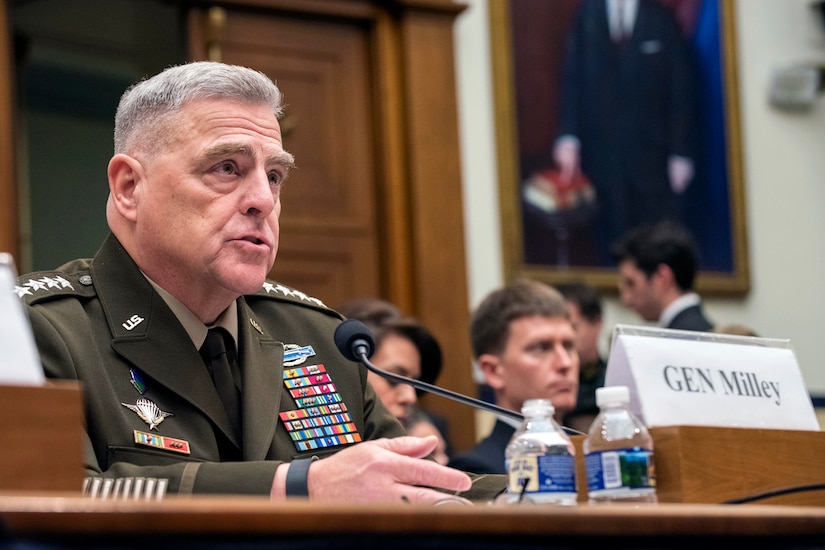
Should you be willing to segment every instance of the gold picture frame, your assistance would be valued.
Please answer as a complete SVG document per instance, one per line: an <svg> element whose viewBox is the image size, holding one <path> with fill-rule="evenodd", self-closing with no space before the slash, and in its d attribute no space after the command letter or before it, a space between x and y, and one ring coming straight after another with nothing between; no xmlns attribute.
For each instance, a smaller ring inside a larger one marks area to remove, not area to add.
<svg viewBox="0 0 825 550"><path fill-rule="evenodd" d="M549 120L552 127L551 101L559 102L560 75L566 31L572 26L572 18L581 0L489 0L490 30L491 37L504 276L507 281L524 276L555 284L579 280L605 290L615 291L617 282L616 268L601 261L576 258L576 241L570 241L571 230L559 237L558 227L543 227L546 231L540 238L526 221L523 194L527 174L551 158L551 129L539 128L540 137L531 141L520 126L536 127L535 121ZM738 91L737 61L733 0L653 0L674 11L678 5L686 2L716 11L702 14L703 36L709 36L717 52L715 79L717 86L707 88L714 97L723 122L714 129L719 138L704 158L716 159L716 179L708 178L714 186L715 203L697 193L691 219L699 234L714 254L715 263L702 264L695 287L704 295L739 296L746 295L750 287L748 258ZM546 242L555 255L548 260L530 252L543 249ZM713 86L713 74L702 75L705 86ZM585 224L579 226L579 236L593 229ZM532 158L533 165L527 168L529 155L538 151ZM523 91L536 86L532 96ZM701 143L715 142L702 138ZM697 14L696 29L700 29Z"/></svg>

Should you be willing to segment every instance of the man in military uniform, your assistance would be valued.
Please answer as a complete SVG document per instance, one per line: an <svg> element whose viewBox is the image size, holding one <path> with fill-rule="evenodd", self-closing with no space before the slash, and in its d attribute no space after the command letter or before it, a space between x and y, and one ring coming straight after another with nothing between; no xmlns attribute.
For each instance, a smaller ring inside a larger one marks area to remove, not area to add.
<svg viewBox="0 0 825 550"><path fill-rule="evenodd" d="M54 271L21 275L16 291L26 303L44 369L49 377L80 380L85 395L87 475L113 479L161 478L171 493L265 494L275 499L303 495L314 499L434 503L455 492L472 499L490 499L504 487L504 479L475 478L423 458L434 450L436 439L406 437L403 428L374 395L364 368L343 358L332 340L341 317L316 299L265 279L275 260L279 236L280 192L294 159L283 149L279 124L281 93L267 77L251 69L200 61L171 68L128 89L121 99L115 122L115 153L107 167L110 192L105 212L111 233L93 259L72 261Z"/></svg>

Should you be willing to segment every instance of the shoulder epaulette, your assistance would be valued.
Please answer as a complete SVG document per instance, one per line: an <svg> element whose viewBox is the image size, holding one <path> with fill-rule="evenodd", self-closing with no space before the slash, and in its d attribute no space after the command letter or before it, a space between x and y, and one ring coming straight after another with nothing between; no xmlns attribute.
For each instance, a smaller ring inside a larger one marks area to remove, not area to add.
<svg viewBox="0 0 825 550"><path fill-rule="evenodd" d="M291 302L326 310L330 309L319 299L308 295L300 291L274 281L267 280L259 291L253 296L258 297L265 297L278 300Z"/></svg>
<svg viewBox="0 0 825 550"><path fill-rule="evenodd" d="M18 277L14 290L18 297L28 304L34 304L42 301L66 296L91 297L96 295L92 278L89 271L80 271L68 273L59 271L41 271L26 274Z"/></svg>

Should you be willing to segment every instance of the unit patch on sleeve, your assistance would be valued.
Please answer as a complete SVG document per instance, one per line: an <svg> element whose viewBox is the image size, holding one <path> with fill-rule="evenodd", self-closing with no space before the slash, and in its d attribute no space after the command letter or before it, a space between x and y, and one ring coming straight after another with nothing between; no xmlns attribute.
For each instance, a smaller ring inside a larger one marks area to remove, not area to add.
<svg viewBox="0 0 825 550"><path fill-rule="evenodd" d="M299 409L281 412L279 416L298 450L304 451L337 446L360 442L361 438L347 408L323 364L284 369L283 382Z"/></svg>

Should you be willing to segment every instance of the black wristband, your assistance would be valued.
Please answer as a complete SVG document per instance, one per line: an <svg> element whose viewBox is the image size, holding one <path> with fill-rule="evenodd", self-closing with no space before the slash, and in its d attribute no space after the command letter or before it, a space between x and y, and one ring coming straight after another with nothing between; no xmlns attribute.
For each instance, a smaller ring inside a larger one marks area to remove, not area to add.
<svg viewBox="0 0 825 550"><path fill-rule="evenodd" d="M296 459L291 462L288 469L285 482L285 492L287 497L303 497L305 498L309 496L307 483L308 471L311 464L318 459L317 455L306 458Z"/></svg>

